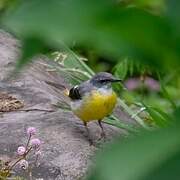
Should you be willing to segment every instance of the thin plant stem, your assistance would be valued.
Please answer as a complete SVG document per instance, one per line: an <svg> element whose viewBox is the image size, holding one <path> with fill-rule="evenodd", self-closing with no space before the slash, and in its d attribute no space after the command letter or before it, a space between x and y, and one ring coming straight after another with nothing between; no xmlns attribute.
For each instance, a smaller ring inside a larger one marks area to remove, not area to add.
<svg viewBox="0 0 180 180"><path fill-rule="evenodd" d="M38 164L37 161L38 163L39 155L36 155L36 157L34 165L35 166L39 165Z"/></svg>
<svg viewBox="0 0 180 180"><path fill-rule="evenodd" d="M25 154L24 153L24 158L25 158L27 154L31 151L32 147L31 146Z"/></svg>
<svg viewBox="0 0 180 180"><path fill-rule="evenodd" d="M13 168L14 167L15 167L17 163L24 159L24 155L23 157L19 158L14 164L10 166L9 170L10 172Z"/></svg>
<svg viewBox="0 0 180 180"><path fill-rule="evenodd" d="M31 134L30 134L26 145L25 149L27 149L29 145L31 137Z"/></svg>

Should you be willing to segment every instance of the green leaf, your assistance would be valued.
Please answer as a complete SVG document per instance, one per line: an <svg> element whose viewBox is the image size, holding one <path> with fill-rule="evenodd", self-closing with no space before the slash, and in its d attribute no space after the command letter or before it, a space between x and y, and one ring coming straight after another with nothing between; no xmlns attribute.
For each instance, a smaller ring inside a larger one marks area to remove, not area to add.
<svg viewBox="0 0 180 180"><path fill-rule="evenodd" d="M160 67L179 64L179 51L175 48L176 42L170 24L165 17L161 17L153 15L143 10L135 8L125 8L116 6L110 1L98 0L100 1L92 0L88 0L84 1L80 0L54 0L50 1L46 0L32 0L30 1L23 1L16 10L10 12L4 17L3 24L17 34L26 37L33 36L40 37L49 42L59 44L63 42L69 45L76 41L76 42L95 49L105 55L119 58L125 55L136 57L139 61Z"/></svg>
<svg viewBox="0 0 180 180"><path fill-rule="evenodd" d="M180 133L179 129L173 128L163 129L157 131L143 133L139 136L125 140L117 140L113 145L109 146L102 152L98 155L95 164L96 164L88 179L89 180L145 180L149 179L154 180L159 180L163 177L162 179L167 180L171 179L178 180L180 176L179 168L179 160L180 148L180 144L179 137Z"/></svg>
<svg viewBox="0 0 180 180"><path fill-rule="evenodd" d="M163 111L160 109L156 107L151 107L154 111L158 112L164 119L166 122L167 124L168 122L171 123L173 122L173 118L167 113L164 111Z"/></svg>
<svg viewBox="0 0 180 180"><path fill-rule="evenodd" d="M158 108L151 107L144 105L146 109L146 110L152 118L153 120L156 124L157 125L161 127L167 126L168 121L170 121L169 116L164 112Z"/></svg>
<svg viewBox="0 0 180 180"><path fill-rule="evenodd" d="M179 25L180 19L180 1L178 0L167 0L167 14L169 18L175 27L174 31L175 29L175 31L178 30L179 32L177 33L180 33L180 24Z"/></svg>
<svg viewBox="0 0 180 180"><path fill-rule="evenodd" d="M33 60L31 59L36 55L40 53L42 53L46 51L45 49L45 45L44 43L41 39L33 37L29 37L29 38L23 40L22 51L22 55L18 62L16 66L16 68L17 72L19 70L25 65L29 62Z"/></svg>
<svg viewBox="0 0 180 180"><path fill-rule="evenodd" d="M128 68L127 59L120 61L114 68L114 74L117 78L118 77L123 80L123 78L124 80L127 74L128 70Z"/></svg>
<svg viewBox="0 0 180 180"><path fill-rule="evenodd" d="M169 101L172 107L172 108L176 109L176 105L174 101L172 99L170 95L166 89L163 82L161 81L160 80L161 90L161 91L164 97L165 98Z"/></svg>

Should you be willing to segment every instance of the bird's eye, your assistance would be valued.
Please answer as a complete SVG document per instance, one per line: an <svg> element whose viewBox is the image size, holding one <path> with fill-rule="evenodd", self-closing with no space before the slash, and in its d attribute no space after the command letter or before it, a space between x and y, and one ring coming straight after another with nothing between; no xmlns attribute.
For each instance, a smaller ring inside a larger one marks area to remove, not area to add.
<svg viewBox="0 0 180 180"><path fill-rule="evenodd" d="M100 83L107 83L109 81L105 79L102 79L101 78Z"/></svg>

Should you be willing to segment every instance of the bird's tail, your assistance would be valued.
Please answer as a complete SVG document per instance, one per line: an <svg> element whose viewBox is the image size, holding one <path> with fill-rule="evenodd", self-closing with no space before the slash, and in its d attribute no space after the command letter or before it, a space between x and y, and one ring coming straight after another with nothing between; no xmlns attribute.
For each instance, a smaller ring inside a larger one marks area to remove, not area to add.
<svg viewBox="0 0 180 180"><path fill-rule="evenodd" d="M45 83L54 87L58 89L63 91L66 96L69 96L69 89L66 87L64 85L53 82L49 81L45 81Z"/></svg>

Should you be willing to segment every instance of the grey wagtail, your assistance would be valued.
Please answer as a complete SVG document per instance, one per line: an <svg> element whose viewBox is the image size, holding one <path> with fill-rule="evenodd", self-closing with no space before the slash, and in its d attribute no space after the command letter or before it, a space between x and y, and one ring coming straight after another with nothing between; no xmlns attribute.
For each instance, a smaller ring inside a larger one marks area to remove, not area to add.
<svg viewBox="0 0 180 180"><path fill-rule="evenodd" d="M73 113L82 120L87 130L89 140L90 140L89 131L87 125L88 122L95 120L97 120L99 125L101 129L101 137L105 138L105 133L103 127L101 123L102 119L112 113L113 110L116 104L117 98L116 94L112 89L112 83L119 82L122 80L115 78L112 74L105 72L100 72L92 77L92 78L82 83L71 88L66 94L70 97L71 101L71 108ZM54 83L48 82L47 83L57 87Z"/></svg>

